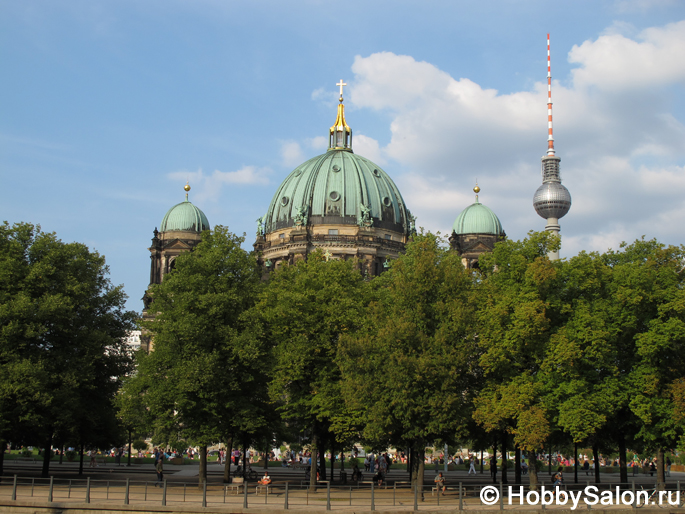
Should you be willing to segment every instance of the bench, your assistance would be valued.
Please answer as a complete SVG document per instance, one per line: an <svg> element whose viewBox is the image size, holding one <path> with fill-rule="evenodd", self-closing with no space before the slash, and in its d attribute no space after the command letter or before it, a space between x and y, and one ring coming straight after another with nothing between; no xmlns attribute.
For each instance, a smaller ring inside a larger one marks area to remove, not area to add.
<svg viewBox="0 0 685 514"><path fill-rule="evenodd" d="M330 484L330 481L328 480L318 480L316 483L317 486L321 485L325 485ZM301 480L300 482L300 486L308 486L310 485L310 481L308 480Z"/></svg>
<svg viewBox="0 0 685 514"><path fill-rule="evenodd" d="M245 486L243 477L234 477L231 484L226 484L226 487L232 489L230 490L235 490L235 494L237 495L244 486Z"/></svg>
<svg viewBox="0 0 685 514"><path fill-rule="evenodd" d="M261 489L264 488L266 489L266 494L268 495L270 491L270 489L273 484L266 484L268 485L262 484L258 484L255 488L255 494L258 495Z"/></svg>
<svg viewBox="0 0 685 514"><path fill-rule="evenodd" d="M357 487L360 487L361 484L373 485L376 483L372 480L363 480L357 482ZM376 485L376 487L378 487L387 489L388 483L386 480L383 480L381 485L380 486Z"/></svg>

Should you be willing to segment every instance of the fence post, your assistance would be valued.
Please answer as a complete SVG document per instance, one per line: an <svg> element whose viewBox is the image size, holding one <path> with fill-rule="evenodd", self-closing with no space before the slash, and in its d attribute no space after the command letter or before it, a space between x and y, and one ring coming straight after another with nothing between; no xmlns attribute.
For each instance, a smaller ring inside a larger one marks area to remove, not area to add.
<svg viewBox="0 0 685 514"><path fill-rule="evenodd" d="M13 480L12 500L12 501L16 501L17 491L17 476L15 473Z"/></svg>
<svg viewBox="0 0 685 514"><path fill-rule="evenodd" d="M459 510L462 511L463 511L463 505L462 486L462 482L459 482Z"/></svg>
<svg viewBox="0 0 685 514"><path fill-rule="evenodd" d="M327 485L327 503L326 510L331 510L330 495L330 480Z"/></svg>
<svg viewBox="0 0 685 514"><path fill-rule="evenodd" d="M203 482L203 492L202 507L206 507L207 505L206 496L207 498L207 482L205 479Z"/></svg>
<svg viewBox="0 0 685 514"><path fill-rule="evenodd" d="M288 510L289 507L288 502L288 481L287 483L286 481L285 486L284 510Z"/></svg>
<svg viewBox="0 0 685 514"><path fill-rule="evenodd" d="M375 511L375 499L374 484L372 480L371 487L371 511Z"/></svg>
<svg viewBox="0 0 685 514"><path fill-rule="evenodd" d="M90 498L91 480L89 476L87 479L86 490L86 494L85 503L90 503Z"/></svg>
<svg viewBox="0 0 685 514"><path fill-rule="evenodd" d="M125 490L124 505L128 505L129 503L129 492L130 482L130 478L127 478L126 481Z"/></svg>
<svg viewBox="0 0 685 514"><path fill-rule="evenodd" d="M54 476L51 476L50 478L49 489L48 499L48 503L51 503L53 500L53 490L54 480Z"/></svg>
<svg viewBox="0 0 685 514"><path fill-rule="evenodd" d="M636 498L635 494L636 494L635 484L635 480L633 477L632 482L632 486L633 500L632 509L635 510L636 508Z"/></svg>
<svg viewBox="0 0 685 514"><path fill-rule="evenodd" d="M499 486L500 498L500 509L501 511L504 510L503 488L503 484L501 479L500 482ZM543 507L544 509L544 504Z"/></svg>
<svg viewBox="0 0 685 514"><path fill-rule="evenodd" d="M247 481L247 477L245 477L243 483L244 495L243 504L243 508L247 509L248 507L248 498L247 493L248 495L247 486L248 482Z"/></svg>
<svg viewBox="0 0 685 514"><path fill-rule="evenodd" d="M591 510L592 507L591 507L590 503L587 503L587 510ZM588 479L586 482L586 487L589 487L590 482Z"/></svg>
<svg viewBox="0 0 685 514"><path fill-rule="evenodd" d="M396 487L396 483L394 483L393 486L393 506L395 506Z"/></svg>
<svg viewBox="0 0 685 514"><path fill-rule="evenodd" d="M72 481L70 478L68 485L68 498L70 498L72 482Z"/></svg>
<svg viewBox="0 0 685 514"><path fill-rule="evenodd" d="M414 511L418 511L418 482L414 487Z"/></svg>
<svg viewBox="0 0 685 514"><path fill-rule="evenodd" d="M166 506L167 488L167 481L168 480L164 479L163 484L163 485L162 506Z"/></svg>

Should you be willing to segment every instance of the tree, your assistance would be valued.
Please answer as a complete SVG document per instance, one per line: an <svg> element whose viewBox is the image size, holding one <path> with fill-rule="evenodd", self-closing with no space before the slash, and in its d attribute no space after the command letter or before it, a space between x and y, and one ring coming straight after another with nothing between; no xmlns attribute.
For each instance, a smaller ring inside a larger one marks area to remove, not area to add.
<svg viewBox="0 0 685 514"><path fill-rule="evenodd" d="M178 256L175 268L162 283L152 288L153 301L149 311L155 319L145 323L145 328L152 333L154 350L149 354L141 357L130 387L142 393L150 413L155 441L170 444L182 439L200 446L200 487L206 479L206 449L209 444L222 440L238 431L248 432L257 430L265 424L266 382L263 373L266 351L260 340L246 330L245 314L252 306L259 290L261 274L255 259L239 247L245 238L235 236L222 226L216 226L213 231L203 233L202 242L191 252Z"/></svg>
<svg viewBox="0 0 685 514"><path fill-rule="evenodd" d="M280 410L286 422L311 430L313 471L316 463L317 450L323 449L322 438L332 442L329 431L331 424L346 417L339 390L341 377L336 358L341 334L355 331L362 319L367 297L367 284L352 261L336 260L326 261L321 252L315 252L293 266L285 266L273 273L256 307L265 328L265 339L272 345L272 363L270 390L272 399L281 403ZM311 472L312 487L316 485L316 471ZM325 468L322 461L321 472L325 477ZM323 462L323 450L320 455Z"/></svg>
<svg viewBox="0 0 685 514"><path fill-rule="evenodd" d="M0 380L0 445L8 440L45 446L43 476L47 476L53 440L78 440L81 444L94 442L105 443L114 435L104 427L115 425L113 399L119 386L119 380L129 369L130 359L124 340L127 330L132 329L136 313L124 311L125 296L121 287L113 287L108 278L108 270L103 257L79 243L66 243L32 225L21 223L10 226L6 221L0 229Z"/></svg>
<svg viewBox="0 0 685 514"><path fill-rule="evenodd" d="M624 329L631 337L634 364L627 376L631 391L630 409L640 422L637 437L657 451L658 465L658 481L661 486L665 484L664 463L664 449L675 447L683 432L683 427L677 420L678 415L673 400L674 387L685 377L685 294L684 290L685 272L682 265L685 260L685 247L664 246L654 240L639 240L630 245L623 244L620 252L608 252L605 258L614 271L614 294L624 316Z"/></svg>
<svg viewBox="0 0 685 514"><path fill-rule="evenodd" d="M479 345L482 355L479 362L486 381L475 401L474 419L489 431L504 430L511 432L518 447L528 452L531 488L537 488L536 450L541 449L552 433L551 414L544 401L545 385L540 379L540 371L545 360L550 338L563 322L563 305L559 293L560 289L559 270L563 263L550 261L547 257L548 251L558 248L559 240L547 233L532 233L522 241L504 241L496 244L493 252L480 257L479 264L484 275L478 289L478 316L477 329Z"/></svg>
<svg viewBox="0 0 685 514"><path fill-rule="evenodd" d="M343 375L343 393L349 411L357 413L364 438L375 446L382 447L392 444L400 448L411 447L412 482L423 486L424 447L437 439L450 443L462 435L471 415L470 402L478 384L478 377L472 363L477 362L476 334L474 329L473 278L464 268L458 255L445 249L437 236L429 233L417 235L407 246L406 254L393 261L391 269L373 282L375 298L367 310L360 329L345 336L338 356Z"/></svg>

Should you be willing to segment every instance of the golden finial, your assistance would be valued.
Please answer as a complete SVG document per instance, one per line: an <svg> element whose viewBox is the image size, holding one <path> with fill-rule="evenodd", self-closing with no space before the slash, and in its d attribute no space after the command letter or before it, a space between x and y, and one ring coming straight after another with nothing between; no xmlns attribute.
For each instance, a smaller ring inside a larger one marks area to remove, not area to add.
<svg viewBox="0 0 685 514"><path fill-rule="evenodd" d="M340 87L340 92L338 109L336 121L329 131L329 150L336 150L343 149L348 151L352 151L351 144L352 131L345 121L343 98L343 86L348 85L341 80L336 85Z"/></svg>
<svg viewBox="0 0 685 514"><path fill-rule="evenodd" d="M473 191L477 194L479 193L481 189L480 188L477 184L476 185L473 189Z"/></svg>
<svg viewBox="0 0 685 514"><path fill-rule="evenodd" d="M184 186L184 190L187 192L189 192L191 188L189 185L189 183L188 183Z"/></svg>

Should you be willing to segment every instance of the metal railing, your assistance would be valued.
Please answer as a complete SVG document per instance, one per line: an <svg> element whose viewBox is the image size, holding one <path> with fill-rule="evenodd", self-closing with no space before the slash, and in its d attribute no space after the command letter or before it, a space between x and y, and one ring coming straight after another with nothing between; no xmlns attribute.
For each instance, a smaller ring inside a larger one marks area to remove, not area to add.
<svg viewBox="0 0 685 514"><path fill-rule="evenodd" d="M390 506L423 510L466 510L488 506L492 510L520 509L522 505L536 506L530 503L535 497L528 487L510 484L486 485L447 481L444 492L436 485L414 487L409 482L397 481L379 484L363 481L345 486L321 482L314 487L304 483L274 483L267 486L252 482L226 484L206 482L200 488L197 482L117 480L104 480L19 477L15 475L0 482L0 504L5 505L23 501L56 503L88 503L113 505L138 505L142 504L167 506L180 504L207 507L261 507L268 504L281 509L318 506L322 510L350 509L371 510ZM598 498L611 494L619 501L617 486L624 495L631 492L641 500L641 504L622 502L626 507L640 508L645 500L656 507L658 498L655 485L641 486L633 482L626 484L609 483L605 484L568 484L553 493L551 484L543 484L538 489L538 496L543 485L547 492L536 507L544 510L547 505L559 505L564 492L578 498L579 508L591 509L586 500L594 501L586 493L586 487L597 487L595 494ZM662 499L662 507L683 508L685 497L678 482L668 484ZM483 501L483 489L493 493L487 501ZM491 501L496 490L498 499ZM597 508L602 508L603 504L596 502Z"/></svg>

